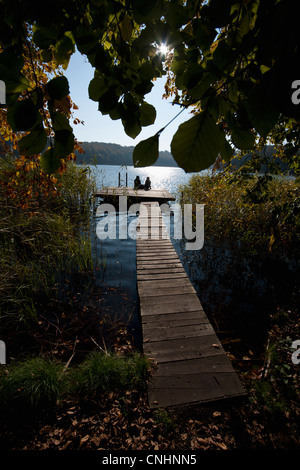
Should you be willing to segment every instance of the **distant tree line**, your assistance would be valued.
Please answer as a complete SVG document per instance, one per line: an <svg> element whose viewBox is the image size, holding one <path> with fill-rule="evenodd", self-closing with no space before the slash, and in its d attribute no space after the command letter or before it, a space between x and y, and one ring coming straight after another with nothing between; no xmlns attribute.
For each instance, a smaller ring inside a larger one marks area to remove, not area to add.
<svg viewBox="0 0 300 470"><path fill-rule="evenodd" d="M123 146L113 143L91 142L83 142L80 144L85 153L76 152L77 159L77 163L82 164L114 165L123 165L132 166L133 164L132 153L133 155L134 146ZM178 167L171 153L167 151L159 151L159 157L155 164L157 166L163 166Z"/></svg>

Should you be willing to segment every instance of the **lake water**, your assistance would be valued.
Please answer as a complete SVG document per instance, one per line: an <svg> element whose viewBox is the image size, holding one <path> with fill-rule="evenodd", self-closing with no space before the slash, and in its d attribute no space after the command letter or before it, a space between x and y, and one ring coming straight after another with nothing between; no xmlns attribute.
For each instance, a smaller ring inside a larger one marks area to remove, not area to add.
<svg viewBox="0 0 300 470"><path fill-rule="evenodd" d="M152 183L152 188L164 188L174 195L177 193L179 185L187 182L193 173L186 173L183 169L176 167L154 167L156 166L141 168L134 168L133 166L121 167L114 165L98 165L93 169L93 173L96 179L98 187L107 186L119 186L119 172L120 174L121 186L126 186L126 172L127 174L127 186L133 187L135 177L138 175L143 184L147 176L149 176ZM203 173L207 173L205 170Z"/></svg>

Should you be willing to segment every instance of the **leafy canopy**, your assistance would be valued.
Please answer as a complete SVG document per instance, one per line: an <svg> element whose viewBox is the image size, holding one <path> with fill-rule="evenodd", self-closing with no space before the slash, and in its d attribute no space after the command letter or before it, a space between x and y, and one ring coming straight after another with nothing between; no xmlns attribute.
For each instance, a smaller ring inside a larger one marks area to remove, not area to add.
<svg viewBox="0 0 300 470"><path fill-rule="evenodd" d="M171 144L172 153L177 163L187 171L198 171L212 165L220 154L226 161L231 159L235 147L245 152L268 139L279 145L285 143L290 155L296 154L299 148L299 107L292 100L292 83L298 78L295 72L299 59L298 19L290 0L146 0L52 0L50 7L27 0L5 0L0 3L0 78L6 85L7 120L13 131L23 133L19 145L21 153L27 157L42 153L40 163L45 173L51 174L60 167L60 162L73 151L75 142L66 100L70 92L66 77L56 76L44 84L35 76L34 82L28 80L24 71L24 47L40 51L42 62L66 69L71 56L77 49L86 56L95 71L88 90L90 99L96 101L100 112L122 121L126 133L134 139L141 131L142 127L155 123L156 110L144 100L151 90L155 79L166 74L166 95L174 95L174 105L193 109L194 116L179 127ZM152 137L136 146L133 157L135 164L139 166L152 164L156 161L161 130ZM167 55L158 52L162 43L170 49ZM47 131L45 109L47 109L47 124L51 129L50 147Z"/></svg>

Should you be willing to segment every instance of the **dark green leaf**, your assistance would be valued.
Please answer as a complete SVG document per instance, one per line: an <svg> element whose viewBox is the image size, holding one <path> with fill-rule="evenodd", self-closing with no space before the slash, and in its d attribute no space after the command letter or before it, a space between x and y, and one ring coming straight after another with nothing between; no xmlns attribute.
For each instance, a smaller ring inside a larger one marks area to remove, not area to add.
<svg viewBox="0 0 300 470"><path fill-rule="evenodd" d="M54 132L62 130L72 131L72 129L69 123L69 121L68 119L63 113L59 112L54 112L53 115L53 129L56 131Z"/></svg>
<svg viewBox="0 0 300 470"><path fill-rule="evenodd" d="M277 121L279 116L279 112L274 103L274 99L272 96L272 91L266 87L260 86L255 86L249 94L248 99L246 106L247 112L253 126L260 135L265 138L272 128L273 128Z"/></svg>
<svg viewBox="0 0 300 470"><path fill-rule="evenodd" d="M222 134L220 145L220 152L221 158L228 162L230 161L234 154L234 150L231 146L223 133Z"/></svg>
<svg viewBox="0 0 300 470"><path fill-rule="evenodd" d="M8 66L0 63L0 78L5 82L6 90L6 94L15 93L20 93L28 89L30 85L28 81L22 73L17 70L15 70Z"/></svg>
<svg viewBox="0 0 300 470"><path fill-rule="evenodd" d="M60 166L60 162L62 158L64 158L73 152L74 148L74 137L73 133L67 130L57 130L55 133L55 139L54 146L45 151L42 155L40 162L41 167L44 172L49 175L55 172Z"/></svg>
<svg viewBox="0 0 300 470"><path fill-rule="evenodd" d="M204 50L209 48L211 44L214 40L217 34L217 32L214 27L211 26L211 24L205 21L201 18L196 18L198 19L194 19L192 24L194 33L195 34L197 43L201 50Z"/></svg>
<svg viewBox="0 0 300 470"><path fill-rule="evenodd" d="M40 166L44 172L45 174L50 175L56 172L60 166L60 159L56 154L55 156L54 149L50 148L44 152L41 157L40 162Z"/></svg>
<svg viewBox="0 0 300 470"><path fill-rule="evenodd" d="M135 16L138 20L140 17L144 17L150 14L152 10L157 2L157 0L146 0L148 1L142 0L133 0L132 3L133 8Z"/></svg>
<svg viewBox="0 0 300 470"><path fill-rule="evenodd" d="M38 115L36 107L31 99L26 99L24 100L18 101L13 105L8 107L7 115L7 119L9 124L14 131L25 131L31 128L35 123L37 119Z"/></svg>
<svg viewBox="0 0 300 470"><path fill-rule="evenodd" d="M126 119L122 119L123 126L126 133L129 137L133 138L133 139L137 137L137 136L141 131L141 126L138 120L130 117Z"/></svg>
<svg viewBox="0 0 300 470"><path fill-rule="evenodd" d="M121 119L124 112L124 108L123 103L118 103L116 107L109 112L109 115L112 120L116 120Z"/></svg>
<svg viewBox="0 0 300 470"><path fill-rule="evenodd" d="M148 103L144 101L142 103L140 107L140 122L141 126L146 126L150 125L154 123L156 118L156 110L153 106Z"/></svg>
<svg viewBox="0 0 300 470"><path fill-rule="evenodd" d="M244 129L237 127L235 127L232 131L231 137L234 145L241 150L248 150L253 148L255 143L255 134L250 130Z"/></svg>
<svg viewBox="0 0 300 470"><path fill-rule="evenodd" d="M209 4L205 11L206 15L209 19L210 23L215 27L220 27L224 26L230 22L231 14L231 6L237 1L233 0L210 0Z"/></svg>
<svg viewBox="0 0 300 470"><path fill-rule="evenodd" d="M152 80L155 75L154 69L150 62L144 62L140 67L138 70L138 72L142 81L147 81Z"/></svg>
<svg viewBox="0 0 300 470"><path fill-rule="evenodd" d="M119 24L119 26L121 34L122 39L126 42L130 42L133 29L132 22L128 15L126 13L123 19Z"/></svg>
<svg viewBox="0 0 300 470"><path fill-rule="evenodd" d="M88 88L89 98L94 101L98 102L101 97L102 96L108 91L108 87L105 82L104 78L97 73L96 72L94 77L91 81Z"/></svg>
<svg viewBox="0 0 300 470"><path fill-rule="evenodd" d="M47 49L56 42L57 38L57 32L55 28L48 27L34 26L33 28L34 32L33 37L33 42L41 49Z"/></svg>
<svg viewBox="0 0 300 470"><path fill-rule="evenodd" d="M158 133L157 134L149 138L140 142L135 147L133 153L133 162L135 167L143 167L153 165L156 161L159 155L158 145L159 139Z"/></svg>
<svg viewBox="0 0 300 470"><path fill-rule="evenodd" d="M67 156L74 151L74 136L72 132L68 130L56 130L55 135L54 152L58 157L63 158Z"/></svg>
<svg viewBox="0 0 300 470"><path fill-rule="evenodd" d="M39 154L44 150L47 144L47 137L43 125L39 125L32 130L29 134L25 136L18 142L20 153L26 156L29 156Z"/></svg>
<svg viewBox="0 0 300 470"><path fill-rule="evenodd" d="M194 172L206 169L216 161L220 148L221 132L208 110L205 110L200 113L189 120L180 125L172 140L171 147L172 154L177 164L187 172Z"/></svg>
<svg viewBox="0 0 300 470"><path fill-rule="evenodd" d="M55 60L58 65L62 65L64 69L66 69L70 59L70 57L75 51L75 44L73 36L71 32L67 31L56 43L54 49L54 56Z"/></svg>
<svg viewBox="0 0 300 470"><path fill-rule="evenodd" d="M118 102L118 96L116 96L114 89L110 89L106 92L99 98L98 103L98 110L103 114L107 114L111 111L117 106Z"/></svg>
<svg viewBox="0 0 300 470"><path fill-rule="evenodd" d="M69 85L67 78L63 76L59 76L54 78L47 83L45 87L49 95L52 100L60 100L66 96L70 94Z"/></svg>

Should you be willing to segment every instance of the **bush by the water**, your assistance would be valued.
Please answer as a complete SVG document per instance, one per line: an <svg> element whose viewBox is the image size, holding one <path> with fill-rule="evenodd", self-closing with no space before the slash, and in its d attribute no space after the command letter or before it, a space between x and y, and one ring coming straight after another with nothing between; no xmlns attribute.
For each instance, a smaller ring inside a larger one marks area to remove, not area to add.
<svg viewBox="0 0 300 470"><path fill-rule="evenodd" d="M204 176L200 175L193 175L187 185L180 187L181 203L205 204L205 240L224 241L230 246L241 253L256 254L265 257L273 254L277 257L294 256L300 252L300 186L298 180L278 177L258 176L237 177L237 175L225 172Z"/></svg>

